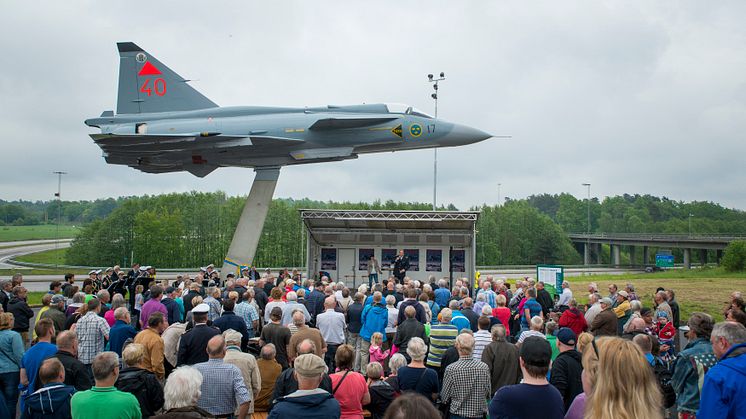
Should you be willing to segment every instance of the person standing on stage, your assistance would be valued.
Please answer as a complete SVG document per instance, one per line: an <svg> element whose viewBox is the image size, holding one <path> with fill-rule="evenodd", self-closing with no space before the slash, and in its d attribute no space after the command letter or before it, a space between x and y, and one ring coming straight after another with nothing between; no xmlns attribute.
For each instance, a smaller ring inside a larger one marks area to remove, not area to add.
<svg viewBox="0 0 746 419"><path fill-rule="evenodd" d="M372 289L373 283L374 281L377 285L379 283L378 279L378 275L382 273L379 262L372 254L368 263L368 268L367 266L369 284L368 285L369 289Z"/></svg>
<svg viewBox="0 0 746 419"><path fill-rule="evenodd" d="M396 278L398 283L403 284L403 280L406 275L406 272L410 267L409 257L405 256L404 250L400 250L398 255L394 262L394 272L393 274Z"/></svg>

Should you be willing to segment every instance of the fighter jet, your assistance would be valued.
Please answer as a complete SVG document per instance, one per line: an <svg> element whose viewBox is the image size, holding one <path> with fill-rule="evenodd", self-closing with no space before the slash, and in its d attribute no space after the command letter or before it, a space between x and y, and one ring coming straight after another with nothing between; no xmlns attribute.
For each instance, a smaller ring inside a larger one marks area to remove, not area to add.
<svg viewBox="0 0 746 419"><path fill-rule="evenodd" d="M85 120L85 125L100 128L101 132L90 136L103 151L103 156L108 163L124 165L149 173L185 171L202 178L219 167L277 168L288 165L337 161L357 158L359 154L466 145L490 138L490 134L474 128L437 119L410 106L387 104L365 104L344 106L306 107L263 107L255 106L221 107L188 84L189 80L180 76L153 56L132 42L117 43L120 59L117 112L105 111L98 117Z"/></svg>

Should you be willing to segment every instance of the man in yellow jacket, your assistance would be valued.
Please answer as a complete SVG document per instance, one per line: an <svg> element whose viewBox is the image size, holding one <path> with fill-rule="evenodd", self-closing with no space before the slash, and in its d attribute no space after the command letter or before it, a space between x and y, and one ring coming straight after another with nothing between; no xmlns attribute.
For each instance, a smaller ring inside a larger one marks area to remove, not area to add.
<svg viewBox="0 0 746 419"><path fill-rule="evenodd" d="M628 314L631 308L630 303L628 299L628 293L625 291L619 291L616 298L616 302L613 306L613 310L617 317L621 319Z"/></svg>

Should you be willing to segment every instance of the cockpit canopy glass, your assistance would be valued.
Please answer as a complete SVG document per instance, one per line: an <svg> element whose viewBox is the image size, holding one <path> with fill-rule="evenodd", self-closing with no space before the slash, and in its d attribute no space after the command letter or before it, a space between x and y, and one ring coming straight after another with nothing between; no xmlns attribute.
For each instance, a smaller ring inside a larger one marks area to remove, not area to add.
<svg viewBox="0 0 746 419"><path fill-rule="evenodd" d="M386 104L389 113L395 113L400 114L411 115L429 119L433 119L432 116L418 109L408 105L404 104L393 103L391 104Z"/></svg>

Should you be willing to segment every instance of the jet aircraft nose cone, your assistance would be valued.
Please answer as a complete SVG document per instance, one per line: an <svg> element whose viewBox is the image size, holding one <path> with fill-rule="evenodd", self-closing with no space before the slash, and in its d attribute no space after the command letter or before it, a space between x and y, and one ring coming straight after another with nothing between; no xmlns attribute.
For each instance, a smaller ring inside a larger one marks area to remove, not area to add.
<svg viewBox="0 0 746 419"><path fill-rule="evenodd" d="M454 124L452 130L445 136L444 141L446 146L454 146L470 144L482 141L493 137L492 135L481 130L464 125Z"/></svg>

